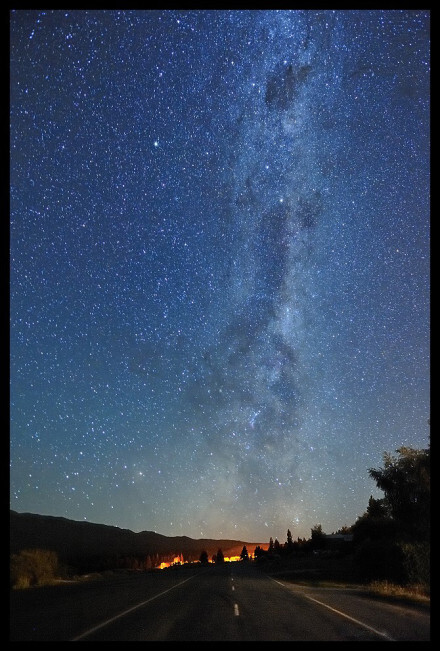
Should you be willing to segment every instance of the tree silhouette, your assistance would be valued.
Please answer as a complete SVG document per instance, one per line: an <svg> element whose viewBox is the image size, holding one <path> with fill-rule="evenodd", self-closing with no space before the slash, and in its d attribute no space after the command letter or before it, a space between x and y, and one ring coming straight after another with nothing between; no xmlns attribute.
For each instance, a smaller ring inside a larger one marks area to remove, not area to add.
<svg viewBox="0 0 440 651"><path fill-rule="evenodd" d="M249 559L249 555L246 546L243 546L243 548L241 552L240 558L244 561L248 561Z"/></svg>
<svg viewBox="0 0 440 651"><path fill-rule="evenodd" d="M216 560L214 561L218 564L224 563L224 555L221 549L219 548L216 555Z"/></svg>
<svg viewBox="0 0 440 651"><path fill-rule="evenodd" d="M254 551L254 558L258 560L260 558L264 557L267 553L266 551L262 549L259 545L257 545Z"/></svg>
<svg viewBox="0 0 440 651"><path fill-rule="evenodd" d="M294 551L294 545L292 535L290 529L288 529L287 532L287 540L285 545L284 548L285 553L290 554Z"/></svg>
<svg viewBox="0 0 440 651"><path fill-rule="evenodd" d="M388 511L393 520L400 524L404 538L428 540L430 531L430 449L418 450L402 447L396 451L399 456L394 456L388 453L383 454L384 466L378 469L369 468L369 474L375 480L377 485L385 494L383 505Z"/></svg>
<svg viewBox="0 0 440 651"><path fill-rule="evenodd" d="M206 550L203 550L200 555L200 557L199 559L201 564L206 564L209 562L208 559L208 554Z"/></svg>
<svg viewBox="0 0 440 651"><path fill-rule="evenodd" d="M376 500L370 496L367 510L352 527L355 552L354 561L363 580L384 579L403 584L414 583L430 587L430 449L416 450L410 448L402 447L396 451L398 456L387 453L383 454L384 466L377 469L369 469L369 474L384 493L384 498Z"/></svg>
<svg viewBox="0 0 440 651"><path fill-rule="evenodd" d="M326 540L325 533L323 532L321 524L316 524L311 530L311 538L312 548L316 550L319 549L324 549Z"/></svg>
<svg viewBox="0 0 440 651"><path fill-rule="evenodd" d="M375 499L370 494L367 510L367 516L374 518L383 518L388 516L388 512L386 504L384 499Z"/></svg>

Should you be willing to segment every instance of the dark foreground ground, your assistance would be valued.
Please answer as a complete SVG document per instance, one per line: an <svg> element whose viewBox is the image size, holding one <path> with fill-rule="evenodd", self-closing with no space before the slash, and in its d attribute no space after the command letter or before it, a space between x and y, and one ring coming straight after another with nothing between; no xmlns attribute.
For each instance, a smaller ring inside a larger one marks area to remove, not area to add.
<svg viewBox="0 0 440 651"><path fill-rule="evenodd" d="M222 566L183 566L150 572L117 571L93 577L88 580L43 587L11 591L10 616L10 641L227 641L332 641L383 641L391 640L426 641L430 639L430 614L429 601L420 602L372 595L361 586L348 582L350 567L347 562L324 563L322 559L304 559L302 563L289 564L273 561L257 566L253 563L226 563Z"/></svg>

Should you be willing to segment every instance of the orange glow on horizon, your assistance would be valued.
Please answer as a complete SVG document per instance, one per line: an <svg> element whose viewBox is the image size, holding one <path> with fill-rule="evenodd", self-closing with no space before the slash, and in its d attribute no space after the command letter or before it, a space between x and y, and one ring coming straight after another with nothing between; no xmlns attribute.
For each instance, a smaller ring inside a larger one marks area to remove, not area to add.
<svg viewBox="0 0 440 651"><path fill-rule="evenodd" d="M165 562L161 562L157 569L164 569L176 565L182 565L190 563L183 560L182 556L177 556L171 561ZM241 556L233 556L229 557L224 557L224 562L237 562L241 560ZM208 564L215 564L213 560L208 559ZM249 560L253 560L253 555L249 552Z"/></svg>

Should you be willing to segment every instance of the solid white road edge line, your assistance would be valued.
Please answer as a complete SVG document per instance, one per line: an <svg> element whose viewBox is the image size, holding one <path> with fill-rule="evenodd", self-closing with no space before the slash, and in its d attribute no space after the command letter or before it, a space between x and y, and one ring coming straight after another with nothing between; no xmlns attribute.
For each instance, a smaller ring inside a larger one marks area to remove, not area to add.
<svg viewBox="0 0 440 651"><path fill-rule="evenodd" d="M139 608L154 600L163 595L185 583L194 577L192 576L164 591L126 610L111 618L91 629L90 629L69 641L77 641L117 620L118 619Z"/></svg>
<svg viewBox="0 0 440 651"><path fill-rule="evenodd" d="M325 607L335 613L349 620L370 631L374 633L391 641L396 641L385 633L377 630L365 623L350 616L345 613L334 608L302 592L301 594L306 598L316 603ZM284 588L289 589L286 585L276 580L271 577L268 577L272 580L277 583Z"/></svg>

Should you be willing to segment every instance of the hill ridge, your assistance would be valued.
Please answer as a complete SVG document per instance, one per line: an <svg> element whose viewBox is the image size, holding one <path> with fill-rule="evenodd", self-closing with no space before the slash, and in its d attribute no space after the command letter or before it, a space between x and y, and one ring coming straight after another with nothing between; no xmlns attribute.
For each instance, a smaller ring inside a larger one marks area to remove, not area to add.
<svg viewBox="0 0 440 651"><path fill-rule="evenodd" d="M220 547L226 557L239 556L245 544L250 554L257 545L266 549L268 544L223 538L219 539L205 538L195 539L188 536L168 536L152 531L135 532L112 525L107 525L85 521L78 521L59 516L49 516L30 513L21 513L10 509L10 553L17 553L22 549L37 548L55 551L62 562L73 564L88 562L93 558L102 557L143 556L154 555L161 557L182 555L185 560L193 561L198 560L202 551L206 551L209 557L216 554Z"/></svg>

